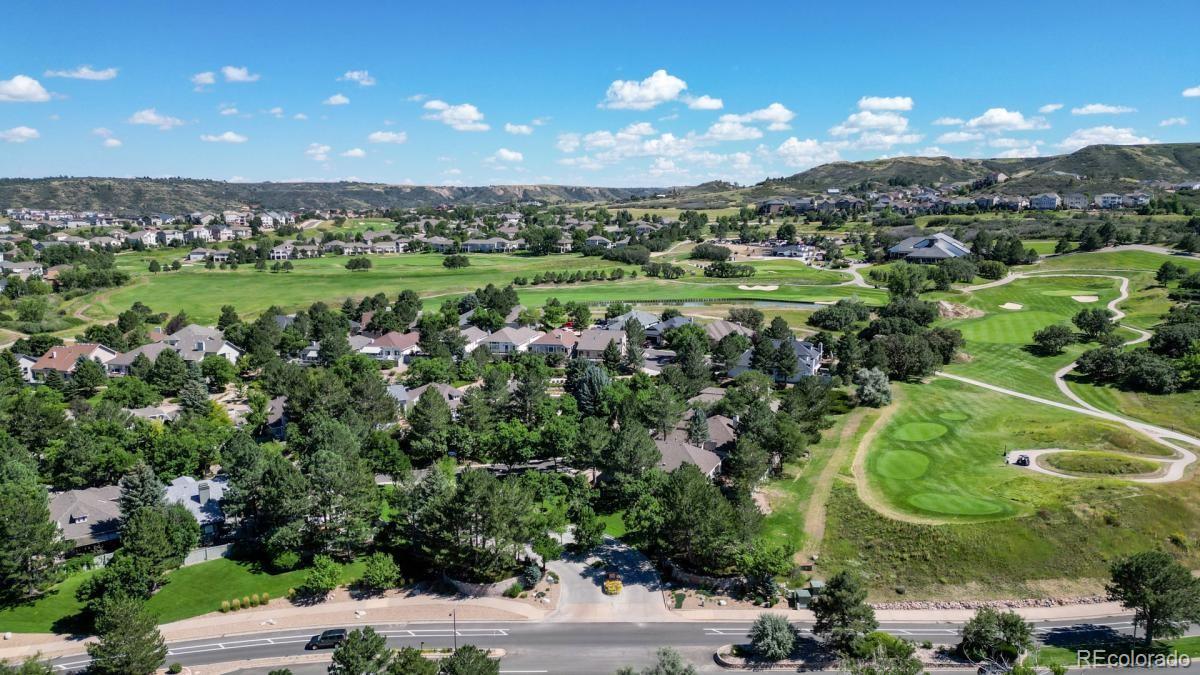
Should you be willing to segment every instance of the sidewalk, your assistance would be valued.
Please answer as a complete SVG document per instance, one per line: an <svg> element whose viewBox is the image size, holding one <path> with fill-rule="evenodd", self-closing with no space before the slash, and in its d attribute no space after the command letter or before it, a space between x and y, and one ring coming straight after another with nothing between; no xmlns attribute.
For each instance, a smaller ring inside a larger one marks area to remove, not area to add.
<svg viewBox="0 0 1200 675"><path fill-rule="evenodd" d="M1020 608L1012 610L1027 620L1034 623L1046 621L1090 621L1128 615L1129 611L1124 609L1116 602ZM670 610L672 617L677 621L738 622L750 622L763 613L784 614L790 621L813 622L813 616L810 610L792 610L784 608L765 609L706 609ZM911 610L876 610L875 615L880 623L962 623L974 616L976 609L929 609Z"/></svg>

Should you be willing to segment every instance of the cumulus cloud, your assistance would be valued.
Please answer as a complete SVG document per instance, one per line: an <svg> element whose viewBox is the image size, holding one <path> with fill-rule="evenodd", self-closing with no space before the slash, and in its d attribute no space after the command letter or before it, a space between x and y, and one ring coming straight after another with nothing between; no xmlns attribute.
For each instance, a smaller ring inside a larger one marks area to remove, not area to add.
<svg viewBox="0 0 1200 675"><path fill-rule="evenodd" d="M1182 96L1187 97L1200 97L1200 86L1194 86L1186 89L1182 91Z"/></svg>
<svg viewBox="0 0 1200 675"><path fill-rule="evenodd" d="M1063 108L1065 106L1061 103L1051 103L1041 106L1038 110L1038 112L1044 114L1049 114L1057 111Z"/></svg>
<svg viewBox="0 0 1200 675"><path fill-rule="evenodd" d="M207 86L215 84L215 73L211 71L204 71L206 72L195 73L190 79L195 91L204 91Z"/></svg>
<svg viewBox="0 0 1200 675"><path fill-rule="evenodd" d="M764 134L757 127L749 126L740 121L722 119L712 125L704 135L704 139L716 141L737 141L761 138Z"/></svg>
<svg viewBox="0 0 1200 675"><path fill-rule="evenodd" d="M987 142L990 147L1011 149L1020 148L1026 148L1032 146L1039 146L1043 144L1041 140L1035 141L1030 141L1026 139L1021 139L1001 137L992 139Z"/></svg>
<svg viewBox="0 0 1200 675"><path fill-rule="evenodd" d="M360 148L352 148L341 153L341 157L354 158L361 158L366 156L366 152Z"/></svg>
<svg viewBox="0 0 1200 675"><path fill-rule="evenodd" d="M376 131L367 136L369 143L380 143L401 144L407 142L407 136L406 132Z"/></svg>
<svg viewBox="0 0 1200 675"><path fill-rule="evenodd" d="M1041 155L1037 145L1026 145L1012 148L998 154L997 157L1002 158L1022 158L1037 157Z"/></svg>
<svg viewBox="0 0 1200 675"><path fill-rule="evenodd" d="M499 148L491 158L497 161L511 163L522 162L523 160L523 153L505 148Z"/></svg>
<svg viewBox="0 0 1200 675"><path fill-rule="evenodd" d="M0 102L44 102L50 100L51 96L47 90L35 79L22 74L18 74L7 80L0 80Z"/></svg>
<svg viewBox="0 0 1200 675"><path fill-rule="evenodd" d="M240 144L245 142L249 139L245 136L231 131L227 131L216 135L209 134L201 135L200 139L205 142L214 143Z"/></svg>
<svg viewBox="0 0 1200 675"><path fill-rule="evenodd" d="M833 136L848 139L841 142L841 147L853 149L872 149L885 150L899 144L917 143L923 136L908 131L908 119L899 113L891 111L876 112L871 110L862 110L852 114L844 121L831 128L830 132Z"/></svg>
<svg viewBox="0 0 1200 675"><path fill-rule="evenodd" d="M695 110L718 110L724 108L723 99L712 97L708 95L701 95L701 96L688 99L687 103L689 108Z"/></svg>
<svg viewBox="0 0 1200 675"><path fill-rule="evenodd" d="M1122 114L1136 112L1136 109L1131 107L1097 103L1093 103L1071 109L1073 115L1117 114Z"/></svg>
<svg viewBox="0 0 1200 675"><path fill-rule="evenodd" d="M308 118L307 114L301 113L295 113L292 118L295 120L307 120Z"/></svg>
<svg viewBox="0 0 1200 675"><path fill-rule="evenodd" d="M778 102L774 102L764 108L743 114L728 114L720 116L720 121L748 123L768 123L768 130L779 131L790 129L789 123L796 114Z"/></svg>
<svg viewBox="0 0 1200 675"><path fill-rule="evenodd" d="M913 98L905 96L890 97L868 96L859 98L858 105L859 110L882 111L910 111L913 107Z"/></svg>
<svg viewBox="0 0 1200 675"><path fill-rule="evenodd" d="M1162 120L1159 124L1160 127L1181 126L1186 126L1188 122L1187 117L1174 117Z"/></svg>
<svg viewBox="0 0 1200 675"><path fill-rule="evenodd" d="M453 105L441 100L435 99L424 103L423 108L431 112L424 115L424 119L438 121L458 131L486 131L491 127L483 121L485 116L476 106L466 103Z"/></svg>
<svg viewBox="0 0 1200 675"><path fill-rule="evenodd" d="M240 112L236 107L232 105L222 104L219 108L219 114L223 116L231 116L236 115Z"/></svg>
<svg viewBox="0 0 1200 675"><path fill-rule="evenodd" d="M109 128L99 127L92 130L93 134L102 138L102 145L107 148L114 148L122 146L122 141L116 138L114 134Z"/></svg>
<svg viewBox="0 0 1200 675"><path fill-rule="evenodd" d="M154 126L161 130L168 130L185 124L182 120L178 118L161 114L154 108L147 108L136 112L127 119L128 123L139 125Z"/></svg>
<svg viewBox="0 0 1200 675"><path fill-rule="evenodd" d="M354 82L364 87L374 86L376 82L375 78L369 74L367 70L354 70L346 72L343 76L338 78L339 81L347 81Z"/></svg>
<svg viewBox="0 0 1200 675"><path fill-rule="evenodd" d="M533 129L531 125L521 124L506 123L504 128L507 133L517 135L529 135L533 133Z"/></svg>
<svg viewBox="0 0 1200 675"><path fill-rule="evenodd" d="M304 152L305 155L316 161L326 161L328 158L328 153L332 150L331 146L314 142L310 144Z"/></svg>
<svg viewBox="0 0 1200 675"><path fill-rule="evenodd" d="M282 118L284 114L284 110L281 106L277 106L268 110L267 113L272 116L278 119Z"/></svg>
<svg viewBox="0 0 1200 675"><path fill-rule="evenodd" d="M248 83L260 80L260 74L251 74L246 66L237 67L228 65L221 68L221 72L226 82L239 83Z"/></svg>
<svg viewBox="0 0 1200 675"><path fill-rule="evenodd" d="M840 156L837 149L814 139L799 139L795 137L789 137L776 148L775 152L787 166L798 168L805 168L839 160Z"/></svg>
<svg viewBox="0 0 1200 675"><path fill-rule="evenodd" d="M661 157L655 159L648 170L650 175L655 176L687 174L686 170L679 167L673 160Z"/></svg>
<svg viewBox="0 0 1200 675"><path fill-rule="evenodd" d="M108 138L103 140L102 145L107 148L114 148L121 147L123 144L121 140L116 138Z"/></svg>
<svg viewBox="0 0 1200 675"><path fill-rule="evenodd" d="M47 77L55 77L98 81L111 80L118 76L118 69L113 67L96 70L89 65L82 65L76 68L64 70L48 70L43 74Z"/></svg>
<svg viewBox="0 0 1200 675"><path fill-rule="evenodd" d="M1004 108L990 108L981 115L971 119L965 123L965 127L991 132L1035 130L1050 128L1044 118L1036 117L1026 118L1020 111L1011 111Z"/></svg>
<svg viewBox="0 0 1200 675"><path fill-rule="evenodd" d="M581 146L581 135L577 133L564 133L558 135L556 142L556 147L559 151L567 153L576 151Z"/></svg>
<svg viewBox="0 0 1200 675"><path fill-rule="evenodd" d="M675 100L687 87L686 81L671 75L664 69L659 69L641 81L627 80L617 80L612 82L606 92L605 100L599 105L612 109L647 110L669 101Z"/></svg>
<svg viewBox="0 0 1200 675"><path fill-rule="evenodd" d="M1153 139L1137 135L1132 128L1118 128L1108 125L1076 130L1060 143L1058 147L1067 151L1073 151L1087 146L1100 144L1125 145L1155 143Z"/></svg>
<svg viewBox="0 0 1200 675"><path fill-rule="evenodd" d="M323 101L323 104L336 106L349 104L350 99L341 93L336 93Z"/></svg>
<svg viewBox="0 0 1200 675"><path fill-rule="evenodd" d="M934 120L931 124L938 126L958 126L964 124L964 120L960 118L950 117L941 117Z"/></svg>
<svg viewBox="0 0 1200 675"><path fill-rule="evenodd" d="M958 143L976 141L983 139L983 135L975 132L959 131L954 131L942 134L936 140L937 143Z"/></svg>
<svg viewBox="0 0 1200 675"><path fill-rule="evenodd" d="M9 143L22 143L39 138L40 134L36 129L26 126L18 126L10 129L0 131L0 140Z"/></svg>

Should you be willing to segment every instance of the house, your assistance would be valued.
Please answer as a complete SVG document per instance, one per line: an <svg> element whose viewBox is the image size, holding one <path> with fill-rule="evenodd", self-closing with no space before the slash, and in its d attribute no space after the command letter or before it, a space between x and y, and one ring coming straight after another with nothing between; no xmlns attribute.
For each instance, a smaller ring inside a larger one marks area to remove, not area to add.
<svg viewBox="0 0 1200 675"><path fill-rule="evenodd" d="M488 332L476 326L469 325L459 331L464 341L464 353L470 353L485 341L490 336Z"/></svg>
<svg viewBox="0 0 1200 675"><path fill-rule="evenodd" d="M27 383L34 383L34 377L32 369L37 359L25 354L14 353L13 355L17 362L23 381Z"/></svg>
<svg viewBox="0 0 1200 675"><path fill-rule="evenodd" d="M223 332L218 329L194 324L190 324L165 337L162 342L174 348L185 361L199 363L206 355L215 354L224 357L234 364L243 353L241 349L224 340Z"/></svg>
<svg viewBox="0 0 1200 675"><path fill-rule="evenodd" d="M120 511L119 504L120 488L115 485L108 486L51 493L49 503L50 517L57 525L63 539L69 542L75 550L104 547L120 538Z"/></svg>
<svg viewBox="0 0 1200 675"><path fill-rule="evenodd" d="M1136 192L1125 195L1122 199L1122 205L1128 208L1135 208L1149 205L1152 198L1150 194L1143 192Z"/></svg>
<svg viewBox="0 0 1200 675"><path fill-rule="evenodd" d="M186 259L192 262L198 262L206 260L216 252L206 248L197 248L192 250L187 254Z"/></svg>
<svg viewBox="0 0 1200 675"><path fill-rule="evenodd" d="M154 421L164 423L173 421L179 417L180 411L178 405L167 406L163 405L129 409L126 410L132 417L149 421Z"/></svg>
<svg viewBox="0 0 1200 675"><path fill-rule="evenodd" d="M395 331L390 332L371 341L367 348L376 350L371 356L380 360L389 360L398 363L410 361L413 356L419 353L420 349L418 345L421 336L418 332L402 333Z"/></svg>
<svg viewBox="0 0 1200 675"><path fill-rule="evenodd" d="M1064 207L1068 209L1083 210L1087 208L1088 204L1088 199L1083 193L1068 193L1064 199Z"/></svg>
<svg viewBox="0 0 1200 675"><path fill-rule="evenodd" d="M453 240L444 237L436 236L425 239L426 246L431 250L438 252L445 252L453 250L456 244Z"/></svg>
<svg viewBox="0 0 1200 675"><path fill-rule="evenodd" d="M178 230L159 230L156 234L157 239L160 244L169 245L184 241L184 233Z"/></svg>
<svg viewBox="0 0 1200 675"><path fill-rule="evenodd" d="M530 345L529 351L533 353L546 354L561 354L568 357L572 356L579 338L573 331L562 328L545 333Z"/></svg>
<svg viewBox="0 0 1200 675"><path fill-rule="evenodd" d="M198 227L188 228L184 233L184 240L191 242L206 242L212 240L212 235L208 228L196 226Z"/></svg>
<svg viewBox="0 0 1200 675"><path fill-rule="evenodd" d="M464 395L463 391L459 389L443 383L430 383L413 389L408 392L408 396L410 403L410 407L416 403L425 392L431 388L440 395L452 411L457 410Z"/></svg>
<svg viewBox="0 0 1200 675"><path fill-rule="evenodd" d="M789 376L774 369L769 373L777 382L795 383L806 377L817 375L823 355L823 347L819 344L814 344L793 338L785 342L795 353L797 364L796 371ZM753 349L746 349L731 368L727 371L730 377L735 378L742 373L751 370L751 364ZM774 348L778 350L783 340L771 339Z"/></svg>
<svg viewBox="0 0 1200 675"><path fill-rule="evenodd" d="M138 245L149 248L158 246L158 242L157 231L153 230L139 230L128 233L125 237L125 242L131 245Z"/></svg>
<svg viewBox="0 0 1200 675"><path fill-rule="evenodd" d="M272 248L269 253L269 258L272 260L287 260L294 256L295 246L292 242L285 242Z"/></svg>
<svg viewBox="0 0 1200 675"><path fill-rule="evenodd" d="M970 250L965 244L945 233L937 233L931 236L913 237L905 239L888 249L888 255L892 258L903 258L909 262L922 263L935 263L943 259L962 257L970 254Z"/></svg>
<svg viewBox="0 0 1200 675"><path fill-rule="evenodd" d="M526 327L518 327L506 326L487 337L484 343L489 352L496 355L504 355L527 351L530 345L543 335L543 332Z"/></svg>
<svg viewBox="0 0 1200 675"><path fill-rule="evenodd" d="M676 316L664 321L660 321L646 328L645 332L648 339L661 345L665 340L665 336L671 330L686 325L694 323L694 319L690 317L680 316Z"/></svg>
<svg viewBox="0 0 1200 675"><path fill-rule="evenodd" d="M166 486L166 498L168 502L182 504L196 519L200 526L202 541L210 543L219 537L221 528L225 519L221 504L227 485L227 477L222 475L206 480L199 480L186 476L177 477Z"/></svg>
<svg viewBox="0 0 1200 675"><path fill-rule="evenodd" d="M605 237L597 235L589 236L585 241L585 246L590 247L596 247L606 249L611 249L613 246L613 242Z"/></svg>
<svg viewBox="0 0 1200 675"><path fill-rule="evenodd" d="M0 276L16 276L22 280L27 280L31 278L41 278L44 273L44 266L40 263L30 261L18 262L0 261Z"/></svg>
<svg viewBox="0 0 1200 675"><path fill-rule="evenodd" d="M74 372L79 358L87 358L100 364L105 365L119 354L115 351L101 344L89 343L76 343L74 344L57 346L51 348L32 365L31 371L37 379L44 380L51 371L56 371L68 379Z"/></svg>
<svg viewBox="0 0 1200 675"><path fill-rule="evenodd" d="M1059 208L1063 201L1057 193L1042 193L1030 198L1030 208L1036 210L1054 210Z"/></svg>
<svg viewBox="0 0 1200 675"><path fill-rule="evenodd" d="M576 356L596 361L601 360L605 349L612 343L616 343L621 355L625 354L627 343L626 333L622 330L614 330L597 328L582 331L575 346Z"/></svg>
<svg viewBox="0 0 1200 675"><path fill-rule="evenodd" d="M392 397L396 404L397 409L401 411L406 410L413 401L407 388L401 384L392 384L387 387L387 394Z"/></svg>
<svg viewBox="0 0 1200 675"><path fill-rule="evenodd" d="M1120 208L1123 204L1123 197L1120 195L1112 193L1103 193L1095 197L1095 205L1100 208L1105 209Z"/></svg>
<svg viewBox="0 0 1200 675"><path fill-rule="evenodd" d="M629 312L607 320L604 325L611 330L623 330L627 322L631 320L635 320L642 325L643 330L647 329L660 321L660 317L650 312L634 309Z"/></svg>
<svg viewBox="0 0 1200 675"><path fill-rule="evenodd" d="M694 464L706 477L714 478L721 466L722 461L719 455L711 451L691 444L683 440L669 438L667 439L655 439L655 444L662 456L657 466L664 471L669 472L685 464Z"/></svg>
<svg viewBox="0 0 1200 675"><path fill-rule="evenodd" d="M708 338L711 343L716 343L726 336L732 334L739 334L748 338L754 336L754 331L747 327L737 323L726 320L717 320L704 325L703 328Z"/></svg>

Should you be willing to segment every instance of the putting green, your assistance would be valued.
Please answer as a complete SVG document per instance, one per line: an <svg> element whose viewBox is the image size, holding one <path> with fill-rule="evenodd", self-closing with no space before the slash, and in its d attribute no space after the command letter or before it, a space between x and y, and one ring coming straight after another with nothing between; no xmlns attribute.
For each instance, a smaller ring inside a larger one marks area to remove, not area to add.
<svg viewBox="0 0 1200 675"><path fill-rule="evenodd" d="M930 461L927 455L916 451L904 450L892 450L880 455L874 467L875 471L880 475L886 478L900 480L910 480L918 478L925 474Z"/></svg>
<svg viewBox="0 0 1200 675"><path fill-rule="evenodd" d="M903 441L910 441L919 442L932 440L942 436L948 432L947 428L940 424L932 422L912 422L903 425L896 429L892 434L895 439Z"/></svg>
<svg viewBox="0 0 1200 675"><path fill-rule="evenodd" d="M938 418L949 421L964 421L970 418L968 415L962 412L956 411L947 411L939 414Z"/></svg>
<svg viewBox="0 0 1200 675"><path fill-rule="evenodd" d="M945 493L924 492L912 495L908 499L909 504L919 509L926 511L944 515L977 516L991 515L1010 511L1009 506L990 499Z"/></svg>

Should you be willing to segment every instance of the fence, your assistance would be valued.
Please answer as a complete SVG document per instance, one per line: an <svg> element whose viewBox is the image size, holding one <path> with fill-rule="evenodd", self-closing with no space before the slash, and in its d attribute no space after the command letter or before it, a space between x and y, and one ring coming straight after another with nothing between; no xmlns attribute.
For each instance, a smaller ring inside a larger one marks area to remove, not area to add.
<svg viewBox="0 0 1200 675"><path fill-rule="evenodd" d="M229 556L232 548L231 544L219 545L199 548L191 550L185 557L182 566L189 566L212 560ZM97 568L104 567L112 559L113 553L106 553L94 557L92 567Z"/></svg>

